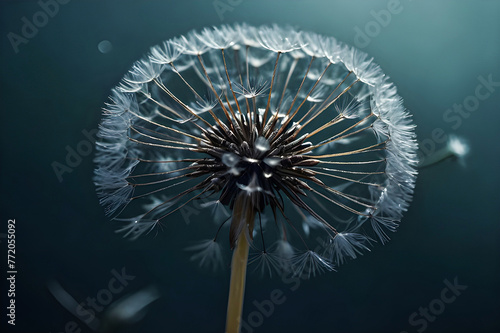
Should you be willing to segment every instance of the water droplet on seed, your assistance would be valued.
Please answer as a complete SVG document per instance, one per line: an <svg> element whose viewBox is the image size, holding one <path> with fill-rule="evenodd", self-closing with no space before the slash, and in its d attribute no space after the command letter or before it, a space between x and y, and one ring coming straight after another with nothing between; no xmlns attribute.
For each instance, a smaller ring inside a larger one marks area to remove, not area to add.
<svg viewBox="0 0 500 333"><path fill-rule="evenodd" d="M111 42L107 40L101 40L103 41L99 42L97 47L100 52L104 54L111 52L111 51L113 47Z"/></svg>
<svg viewBox="0 0 500 333"><path fill-rule="evenodd" d="M267 164L269 166L274 167L280 164L281 159L277 157L268 157L263 160L265 164Z"/></svg>
<svg viewBox="0 0 500 333"><path fill-rule="evenodd" d="M266 152L271 148L267 139L261 136L259 136L255 141L255 148L260 151L262 152Z"/></svg>
<svg viewBox="0 0 500 333"><path fill-rule="evenodd" d="M227 153L222 155L222 163L231 168L235 166L239 161L239 157L236 154L232 153Z"/></svg>

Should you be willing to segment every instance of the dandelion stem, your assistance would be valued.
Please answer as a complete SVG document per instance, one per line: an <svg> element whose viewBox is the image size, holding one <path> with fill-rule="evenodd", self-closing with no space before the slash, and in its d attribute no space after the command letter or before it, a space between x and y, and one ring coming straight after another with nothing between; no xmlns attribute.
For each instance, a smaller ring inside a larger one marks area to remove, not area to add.
<svg viewBox="0 0 500 333"><path fill-rule="evenodd" d="M233 255L231 273L231 277L229 298L227 312L226 333L236 333L240 332L240 328L242 313L244 295L247 263L249 249L248 242L243 232L238 241L238 244Z"/></svg>
<svg viewBox="0 0 500 333"><path fill-rule="evenodd" d="M245 225L238 238L236 247L233 254L231 269L231 274L229 295L227 311L226 329L226 333L240 333L245 286L247 262L248 261L249 245L247 238L252 236L255 213L254 208L250 204L247 196L244 194L237 197L235 201L235 206L233 212L233 222L238 221L237 223L244 223Z"/></svg>
<svg viewBox="0 0 500 333"><path fill-rule="evenodd" d="M449 158L456 156L448 147L444 147L433 154L427 156L422 160L420 162L417 167L420 169L428 167L434 165L443 161Z"/></svg>

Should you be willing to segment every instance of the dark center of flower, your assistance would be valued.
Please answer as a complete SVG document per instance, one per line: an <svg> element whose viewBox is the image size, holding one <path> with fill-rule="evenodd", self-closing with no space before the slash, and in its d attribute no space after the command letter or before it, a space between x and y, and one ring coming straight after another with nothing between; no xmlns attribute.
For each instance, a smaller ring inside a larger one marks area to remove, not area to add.
<svg viewBox="0 0 500 333"><path fill-rule="evenodd" d="M288 125L286 118L279 120L270 120L264 129L249 128L246 122L242 122L243 126L233 125L231 129L225 125L213 127L204 131L203 135L210 144L201 142L198 149L211 156L195 163L200 166L199 170L211 174L210 180L212 184L210 191L220 192L220 202L233 208L236 198L243 192L248 196L255 212L262 212L268 204L275 211L284 209L282 193L288 197L297 198L301 195L305 195L303 190L309 188L305 181L309 180L320 182L314 176L314 172L303 167L315 165L319 162L313 159L309 159L303 154L311 144L305 141L306 135L299 137L300 127L296 125ZM302 200L291 200L298 202Z"/></svg>

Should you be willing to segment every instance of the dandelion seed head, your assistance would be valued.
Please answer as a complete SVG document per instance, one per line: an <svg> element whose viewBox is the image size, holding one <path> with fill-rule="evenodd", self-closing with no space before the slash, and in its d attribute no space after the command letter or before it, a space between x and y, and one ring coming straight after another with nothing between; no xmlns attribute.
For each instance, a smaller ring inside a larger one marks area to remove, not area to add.
<svg viewBox="0 0 500 333"><path fill-rule="evenodd" d="M233 248L238 233L245 229L234 211L236 198L245 196L243 210L253 212L255 227L247 236L257 262L264 271L290 269L296 274L309 277L355 258L370 248L373 238L385 243L396 228L411 199L416 176L416 141L412 121L393 85L369 56L332 38L276 25L253 27L243 23L194 31L151 48L148 55L135 63L111 95L104 109L97 142L95 182L100 200L107 213L123 224L119 232L134 238L151 231L161 223L165 228L180 221L185 211L195 206L204 213L190 227L205 230L207 217L219 225L229 225L229 244ZM225 249L218 243L227 228L214 229L211 222L208 240L191 247L193 260L212 266L220 266Z"/></svg>

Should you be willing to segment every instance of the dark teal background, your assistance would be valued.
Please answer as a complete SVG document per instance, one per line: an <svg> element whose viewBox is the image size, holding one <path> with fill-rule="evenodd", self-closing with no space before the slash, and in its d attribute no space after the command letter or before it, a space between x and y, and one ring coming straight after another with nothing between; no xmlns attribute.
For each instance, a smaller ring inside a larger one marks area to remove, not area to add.
<svg viewBox="0 0 500 333"><path fill-rule="evenodd" d="M126 332L223 332L230 270L212 273L199 269L183 249L192 242L199 239L206 217L194 217L189 225L173 220L155 237L147 236L133 243L122 239L99 205L92 182L93 162L89 154L60 183L51 165L54 161L65 163L66 147L76 148L85 137L82 131L96 129L100 118L100 110L108 94L132 64L153 45L196 28L233 22L290 24L301 29L332 36L355 46L356 27L363 30L376 22L372 12L387 9L389 1L277 1L233 0L230 10L218 16L213 1L189 1L73 0L59 7L59 12L15 53L7 37L8 32L21 34L23 16L30 20L42 7L35 1L1 1L0 8L1 193L1 233L5 234L7 220L15 217L17 225L17 319L15 328L9 327L7 332L63 332L67 321L76 320L84 333L89 330L61 306L47 290L47 282L57 280L79 302L107 287L111 270L123 268L136 277L121 296L152 284L158 285L162 295L139 324L130 327ZM500 86L455 130L442 118L445 111L475 93L479 76L500 82L500 1L400 0L401 12L393 16L363 50L369 53L391 78L414 116L419 142L429 138L436 128L465 137L472 146L464 167L450 160L420 172L413 202L393 240L332 272L301 283L296 290L277 276L271 279L250 271L247 281L244 318L257 309L251 302L267 300L272 290L279 288L287 299L254 332L415 332L421 327L409 324L409 316L440 296L446 279L468 286L428 327L424 332L500 332L500 90ZM5 305L6 295L5 275L6 239L0 238L2 281L1 326L6 327ZM112 52L101 54L96 45L105 39L113 44Z"/></svg>

